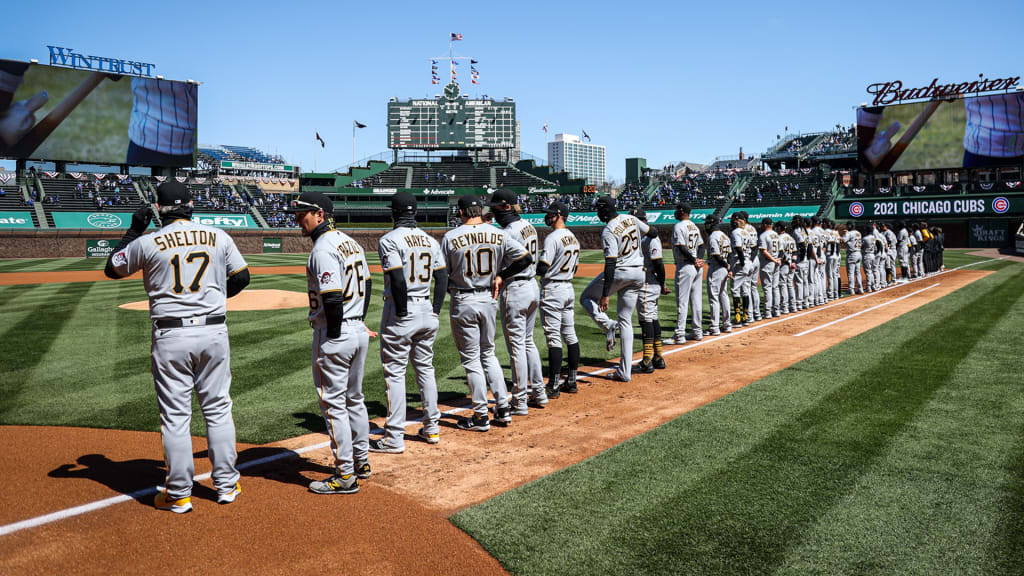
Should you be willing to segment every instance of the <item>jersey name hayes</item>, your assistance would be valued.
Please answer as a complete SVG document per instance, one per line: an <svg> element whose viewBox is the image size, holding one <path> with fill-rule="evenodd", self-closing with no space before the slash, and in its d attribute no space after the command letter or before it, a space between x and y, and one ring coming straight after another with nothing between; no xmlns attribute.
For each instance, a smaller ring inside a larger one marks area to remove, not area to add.
<svg viewBox="0 0 1024 576"><path fill-rule="evenodd" d="M409 248L414 248L418 247L423 248L432 248L429 237L417 234L410 234L403 237L403 238Z"/></svg>
<svg viewBox="0 0 1024 576"><path fill-rule="evenodd" d="M179 230L172 232L153 236L153 241L160 251L164 251L171 248L198 246L203 246L216 247L217 234L206 230Z"/></svg>
<svg viewBox="0 0 1024 576"><path fill-rule="evenodd" d="M452 237L449 241L453 249L459 249L478 244L485 244L502 245L502 234L495 232L469 232L464 234Z"/></svg>

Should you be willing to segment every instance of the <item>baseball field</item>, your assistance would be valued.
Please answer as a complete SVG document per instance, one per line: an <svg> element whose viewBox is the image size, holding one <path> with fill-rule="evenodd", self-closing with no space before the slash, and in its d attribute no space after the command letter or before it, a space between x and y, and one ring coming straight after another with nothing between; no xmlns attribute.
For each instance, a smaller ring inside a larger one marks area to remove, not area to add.
<svg viewBox="0 0 1024 576"><path fill-rule="evenodd" d="M298 306L229 311L234 406L244 493L234 505L218 506L208 475L203 422L196 406L193 421L198 479L195 513L179 516L155 511L150 502L164 474L157 407L150 376L148 313L119 306L146 300L141 280L97 281L100 259L0 260L0 417L1 479L9 489L0 494L0 574L150 573L155 572L409 574L1024 574L1024 402L1020 327L1024 321L1024 264L1008 258L946 250L944 273L668 349L668 369L623 384L610 381L603 335L577 305L577 330L589 376L579 390L487 434L459 431L453 423L467 405L465 380L443 311L434 359L443 411L440 445L409 441L403 455L370 455L374 473L357 496L324 497L306 492L307 481L330 473L328 450L310 374L310 332L305 319L305 255L247 255L254 274L248 290L302 293ZM387 411L378 343L372 340L364 380L367 406L376 428ZM600 268L600 253L586 252L575 286L577 295ZM668 337L675 321L674 295L660 299L662 327ZM380 323L382 277L376 273L368 326ZM415 381L408 378L410 417L419 417ZM499 330L497 351L508 375L508 356ZM535 334L546 365L546 348L539 324Z"/></svg>

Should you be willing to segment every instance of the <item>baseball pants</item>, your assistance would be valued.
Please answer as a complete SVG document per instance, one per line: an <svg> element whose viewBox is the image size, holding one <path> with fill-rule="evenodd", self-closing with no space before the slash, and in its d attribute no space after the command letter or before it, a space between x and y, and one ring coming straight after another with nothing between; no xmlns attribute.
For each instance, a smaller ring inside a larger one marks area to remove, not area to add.
<svg viewBox="0 0 1024 576"><path fill-rule="evenodd" d="M762 320L761 305L762 298L758 288L758 281L760 268L760 264L758 258L754 258L748 262L748 268L747 272L750 289L750 304L748 312L752 320Z"/></svg>
<svg viewBox="0 0 1024 576"><path fill-rule="evenodd" d="M779 278L777 267L774 262L769 261L761 264L760 271L761 283L764 291L765 313L765 317L779 316L779 299L780 297L778 284Z"/></svg>
<svg viewBox="0 0 1024 576"><path fill-rule="evenodd" d="M806 260L808 265L807 280L808 291L804 303L805 307L811 307L816 305L818 301L818 266L817 261L812 258Z"/></svg>
<svg viewBox="0 0 1024 576"><path fill-rule="evenodd" d="M573 285L567 281L555 281L544 283L541 288L541 295L540 308L542 324L548 348L561 348L563 341L565 345L576 344L578 340L575 330L575 320L574 316L575 296Z"/></svg>
<svg viewBox="0 0 1024 576"><path fill-rule="evenodd" d="M489 291L454 293L450 305L450 319L453 336L460 355L462 365L467 374L467 381L472 400L474 414L479 417L487 417L487 391L489 387L494 397L497 408L506 408L509 403L509 394L505 384L503 372L494 350L495 323L498 305Z"/></svg>
<svg viewBox="0 0 1024 576"><path fill-rule="evenodd" d="M875 254L864 253L862 259L865 276L865 285L867 291L874 291L875 287Z"/></svg>
<svg viewBox="0 0 1024 576"><path fill-rule="evenodd" d="M709 326L709 330L713 333L719 330L720 322L722 330L731 328L731 306L727 282L729 269L719 266L713 266L709 268L707 283L708 283L708 297L711 317Z"/></svg>
<svg viewBox="0 0 1024 576"><path fill-rule="evenodd" d="M901 269L901 272L909 274L909 265L910 257L909 248L905 247L899 249L899 265Z"/></svg>
<svg viewBox="0 0 1024 576"><path fill-rule="evenodd" d="M617 294L617 322L611 320L606 313L599 310L598 302L602 295L604 276L602 272L588 285L581 295L581 304L591 318L606 332L619 328L620 354L619 366L615 374L626 382L631 379L633 344L634 336L632 318L644 281L644 273L642 267L616 268L611 293Z"/></svg>
<svg viewBox="0 0 1024 576"><path fill-rule="evenodd" d="M859 252L854 255L848 254L846 265L848 280L849 295L853 295L858 292L864 293L865 284L862 275L862 258Z"/></svg>
<svg viewBox="0 0 1024 576"><path fill-rule="evenodd" d="M362 383L369 338L362 320L343 320L340 337L329 340L325 327L314 330L312 354L313 380L318 393L321 412L325 421L337 472L343 475L352 474L355 470L354 461L367 461L369 444L369 422L363 394Z"/></svg>
<svg viewBox="0 0 1024 576"><path fill-rule="evenodd" d="M233 489L239 478L236 466L236 436L232 413L229 333L225 324L153 330L152 338L151 366L160 414L162 440L167 468L166 485L169 498L176 500L190 496L193 487L194 465L190 425L192 413L192 390L194 389L206 423L210 459L212 464L212 477L218 493L227 493Z"/></svg>
<svg viewBox="0 0 1024 576"><path fill-rule="evenodd" d="M676 288L677 322L674 337L677 342L685 341L686 329L687 314L692 312L691 326L694 336L702 335L703 300L702 295L702 269L698 269L694 264L682 264L677 266L675 276Z"/></svg>
<svg viewBox="0 0 1024 576"><path fill-rule="evenodd" d="M809 273L809 261L806 259L797 263L797 268L795 272L796 304L797 310L801 310L807 308L810 300Z"/></svg>
<svg viewBox="0 0 1024 576"><path fill-rule="evenodd" d="M840 263L841 259L839 255L832 255L827 258L827 268L829 272L828 279L828 290L827 294L829 299L839 299L841 288Z"/></svg>
<svg viewBox="0 0 1024 576"><path fill-rule="evenodd" d="M423 422L424 431L429 434L439 433L438 423L440 416L437 400L438 395L433 364L433 348L439 325L438 317L434 314L429 297L409 298L406 317L400 317L396 314L393 300L389 299L384 304L380 334L380 357L384 373L388 407L385 442L389 446L404 448L404 438L406 422L406 369L411 358L425 416Z"/></svg>
<svg viewBox="0 0 1024 576"><path fill-rule="evenodd" d="M778 278L780 302L779 309L781 313L788 313L791 309L792 304L795 300L795 293L793 287L793 273L788 264L783 263L779 268L779 274Z"/></svg>
<svg viewBox="0 0 1024 576"><path fill-rule="evenodd" d="M658 303L661 293L661 287L656 283L650 283L645 281L641 290L638 300L637 311L637 315L640 322L653 322L658 320L659 314Z"/></svg>
<svg viewBox="0 0 1024 576"><path fill-rule="evenodd" d="M539 288L536 280L531 278L527 280L516 280L508 282L500 297L500 312L502 316L505 339L510 358L512 378L515 385L515 402L521 407L525 407L529 397L531 385L539 398L546 398L541 360L534 339L534 331L539 304Z"/></svg>
<svg viewBox="0 0 1024 576"><path fill-rule="evenodd" d="M822 305L826 303L826 288L827 266L827 261L823 261L820 265L816 263L816 305Z"/></svg>
<svg viewBox="0 0 1024 576"><path fill-rule="evenodd" d="M750 297L750 291L749 278L745 272L745 266L736 261L731 265L730 270L733 275L731 285L731 293L734 298L740 298L744 296Z"/></svg>

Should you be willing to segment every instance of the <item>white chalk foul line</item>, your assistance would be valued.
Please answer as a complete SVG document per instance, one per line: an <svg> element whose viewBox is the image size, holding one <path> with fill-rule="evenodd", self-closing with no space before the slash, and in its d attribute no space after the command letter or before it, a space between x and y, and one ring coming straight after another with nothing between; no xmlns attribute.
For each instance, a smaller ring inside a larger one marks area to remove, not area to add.
<svg viewBox="0 0 1024 576"><path fill-rule="evenodd" d="M903 300L924 292L941 284L936 283L916 291L871 307L848 315L827 323L804 331L793 336L794 337L800 337L845 321Z"/></svg>
<svg viewBox="0 0 1024 576"><path fill-rule="evenodd" d="M0 537L26 529L40 526L133 500L156 494L164 486L155 486L104 499L5 525L0 527ZM667 350L663 355L667 355L691 350L700 346L798 318L837 306L874 296L886 291L950 272L977 265L1004 259L1000 257L964 265L953 269L940 272L928 277L915 279L905 284L899 284L871 293L852 298L842 299L833 304L818 307L769 322L763 322L753 326L716 337L708 337L701 341ZM239 464L237 469L242 470L324 448L330 445L329 440L312 445L291 450L285 449L280 453ZM611 367L589 372L579 372L585 376L598 376L617 368ZM444 415L453 415L469 410L468 406L443 412ZM194 477L197 482L210 478L209 472ZM413 425L423 421L419 419L408 421L406 425ZM374 432L380 433L381 429L375 427Z"/></svg>

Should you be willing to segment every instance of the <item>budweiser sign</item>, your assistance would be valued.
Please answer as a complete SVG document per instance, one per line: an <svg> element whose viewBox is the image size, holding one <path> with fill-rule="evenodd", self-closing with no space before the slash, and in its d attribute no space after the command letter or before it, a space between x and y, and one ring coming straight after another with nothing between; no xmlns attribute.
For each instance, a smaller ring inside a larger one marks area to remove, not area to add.
<svg viewBox="0 0 1024 576"><path fill-rule="evenodd" d="M903 82L898 80L889 82L871 84L866 89L868 93L874 95L873 105L885 105L906 100L947 98L958 95L1011 89L1017 86L1022 77L1014 77L990 79L985 78L983 74L979 74L979 80L968 82L940 84L938 78L934 78L928 86L912 88L904 88Z"/></svg>

